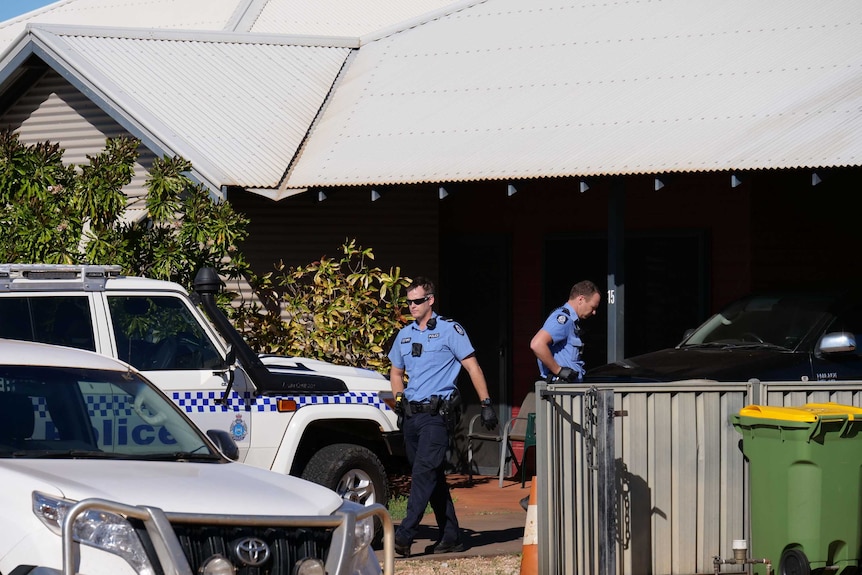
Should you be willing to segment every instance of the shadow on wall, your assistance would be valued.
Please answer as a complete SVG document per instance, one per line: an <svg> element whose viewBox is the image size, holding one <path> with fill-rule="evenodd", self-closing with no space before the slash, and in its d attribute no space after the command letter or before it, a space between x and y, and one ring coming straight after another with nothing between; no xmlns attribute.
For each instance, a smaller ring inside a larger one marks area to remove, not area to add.
<svg viewBox="0 0 862 575"><path fill-rule="evenodd" d="M654 509L650 506L651 500L651 494L647 482L642 478L629 472L624 462L620 459L616 459L617 491L617 540L621 550L631 550L632 575L649 575L652 571L652 518L654 513L663 514L660 510Z"/></svg>

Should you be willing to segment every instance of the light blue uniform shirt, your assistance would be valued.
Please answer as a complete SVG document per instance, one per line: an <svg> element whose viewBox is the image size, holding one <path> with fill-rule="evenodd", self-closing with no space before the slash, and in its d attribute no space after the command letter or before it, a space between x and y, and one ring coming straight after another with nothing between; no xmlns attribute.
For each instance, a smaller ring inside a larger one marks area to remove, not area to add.
<svg viewBox="0 0 862 575"><path fill-rule="evenodd" d="M408 401L421 402L428 401L433 394L448 399L456 387L456 380L461 368L461 361L474 353L474 349L463 327L452 320L444 318L432 312L432 319L436 320L436 327L421 330L415 320L399 331L388 356L393 366L405 370L410 379L403 394ZM414 344L421 344L422 354L414 357Z"/></svg>
<svg viewBox="0 0 862 575"><path fill-rule="evenodd" d="M562 367L569 367L576 371L582 379L585 372L584 362L581 358L581 351L583 343L579 336L578 316L573 307L568 302L555 310L547 317L542 327L546 331L551 335L552 342L549 347L556 362ZM548 369L539 359L538 364L541 377L545 378L550 374Z"/></svg>

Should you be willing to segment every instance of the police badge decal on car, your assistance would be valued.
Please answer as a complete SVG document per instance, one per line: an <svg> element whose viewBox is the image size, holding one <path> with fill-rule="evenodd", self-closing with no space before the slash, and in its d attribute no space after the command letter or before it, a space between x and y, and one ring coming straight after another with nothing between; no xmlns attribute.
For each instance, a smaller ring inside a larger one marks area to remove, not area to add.
<svg viewBox="0 0 862 575"><path fill-rule="evenodd" d="M241 414L237 414L235 419L229 428L229 432L234 441L240 441L246 438L248 430L247 425L243 420Z"/></svg>

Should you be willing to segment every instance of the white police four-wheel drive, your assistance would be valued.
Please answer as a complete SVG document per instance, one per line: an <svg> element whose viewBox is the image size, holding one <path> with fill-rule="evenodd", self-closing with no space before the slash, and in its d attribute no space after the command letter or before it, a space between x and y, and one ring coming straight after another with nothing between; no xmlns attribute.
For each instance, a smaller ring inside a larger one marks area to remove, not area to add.
<svg viewBox="0 0 862 575"><path fill-rule="evenodd" d="M118 266L76 266L29 264L0 264L0 337L39 341L91 350L120 359L136 367L170 397L201 429L220 429L229 432L239 448L239 461L258 467L302 477L335 490L345 499L367 505L388 502L388 474L404 463L404 453L388 379L375 371L338 366L311 359L256 355L215 305L215 296L223 284L212 268L199 271L192 297L177 283L122 276ZM129 423L117 422L120 441L146 441Z"/></svg>
<svg viewBox="0 0 862 575"><path fill-rule="evenodd" d="M371 547L375 517L385 526L385 571L392 573L392 524L382 505L365 506L347 501L331 490L304 480L231 461L225 454L237 449L225 431L201 432L168 398L127 363L86 351L29 342L0 339L0 526L0 573L11 575L52 575L61 574L118 575L129 572L144 575L271 575L376 574L382 569Z"/></svg>

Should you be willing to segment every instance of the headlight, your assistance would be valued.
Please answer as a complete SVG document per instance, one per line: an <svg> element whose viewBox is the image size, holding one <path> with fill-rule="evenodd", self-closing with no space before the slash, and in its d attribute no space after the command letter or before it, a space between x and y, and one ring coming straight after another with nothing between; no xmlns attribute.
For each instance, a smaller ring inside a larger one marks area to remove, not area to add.
<svg viewBox="0 0 862 575"><path fill-rule="evenodd" d="M215 554L204 561L197 572L201 575L233 575L237 572L231 561L221 554Z"/></svg>
<svg viewBox="0 0 862 575"><path fill-rule="evenodd" d="M298 575L325 575L326 573L324 563L318 559L310 558L305 558L297 562L294 567L293 574Z"/></svg>
<svg viewBox="0 0 862 575"><path fill-rule="evenodd" d="M93 509L89 509L80 514L76 519L73 528L74 539L80 543L100 549L123 558L139 575L154 575L154 570L135 530L124 517L114 513ZM34 492L33 497L33 512L51 531L58 535L62 533L61 527L63 519L75 502Z"/></svg>
<svg viewBox="0 0 862 575"><path fill-rule="evenodd" d="M375 516L369 516L362 519L356 519L353 528L352 555L347 562L345 572L355 575L380 575L381 571L380 563L371 546L375 533ZM366 511L365 507L361 504L345 500L340 507L340 511L356 515Z"/></svg>
<svg viewBox="0 0 862 575"><path fill-rule="evenodd" d="M371 545L374 535L375 529L373 516L370 516L360 520L357 520L355 524L354 541L353 553L354 555L370 545Z"/></svg>

